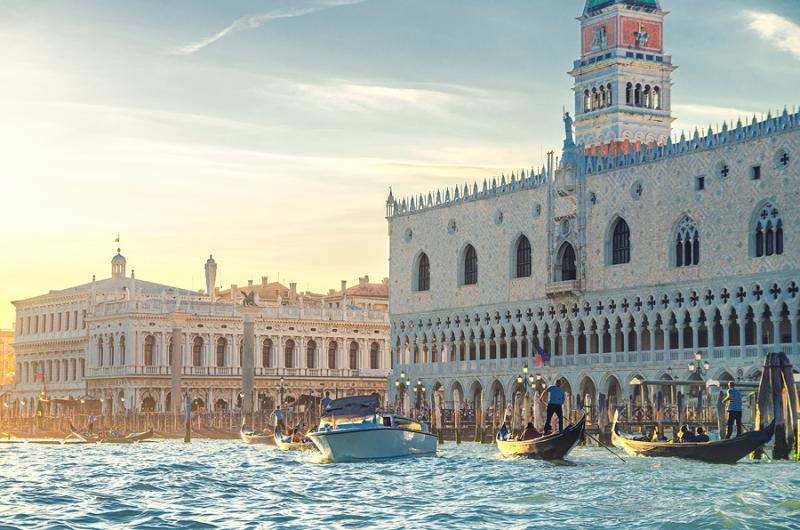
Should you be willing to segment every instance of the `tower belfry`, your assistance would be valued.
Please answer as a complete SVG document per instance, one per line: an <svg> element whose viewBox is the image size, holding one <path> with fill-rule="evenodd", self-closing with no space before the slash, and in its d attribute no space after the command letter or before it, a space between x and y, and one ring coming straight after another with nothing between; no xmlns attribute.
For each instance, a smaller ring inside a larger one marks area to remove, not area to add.
<svg viewBox="0 0 800 530"><path fill-rule="evenodd" d="M639 145L664 144L670 136L673 119L671 115L671 73L677 68L671 64L671 56L664 54L663 27L667 13L661 9L659 0L587 0L584 12L578 19L581 23L581 56L570 73L575 79L575 117L576 143L585 146L590 153L614 151L626 151Z"/></svg>

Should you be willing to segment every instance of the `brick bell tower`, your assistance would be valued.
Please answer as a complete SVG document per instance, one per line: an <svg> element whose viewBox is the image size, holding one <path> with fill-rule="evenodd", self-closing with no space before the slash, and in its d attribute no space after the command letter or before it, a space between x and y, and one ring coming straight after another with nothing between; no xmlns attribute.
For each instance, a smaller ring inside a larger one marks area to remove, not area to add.
<svg viewBox="0 0 800 530"><path fill-rule="evenodd" d="M590 154L627 152L642 145L664 144L670 136L673 119L671 115L671 73L677 68L671 64L671 56L664 54L663 43L664 19L668 13L661 9L659 0L587 0L584 12L578 19L581 23L581 56L570 73L575 78L575 114L576 144L583 145Z"/></svg>

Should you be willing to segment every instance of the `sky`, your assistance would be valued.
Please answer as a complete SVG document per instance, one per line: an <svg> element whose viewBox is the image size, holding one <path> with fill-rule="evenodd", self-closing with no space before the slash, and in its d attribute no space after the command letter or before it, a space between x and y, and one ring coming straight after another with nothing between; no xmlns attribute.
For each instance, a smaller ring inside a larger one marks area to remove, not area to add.
<svg viewBox="0 0 800 530"><path fill-rule="evenodd" d="M0 223L4 235L0 250L0 328L12 325L16 300L110 276L110 262L120 233L122 251L138 278L187 288L204 289L203 264L211 253L219 264L218 283L224 286L266 276L321 293L366 274L375 282L388 275L388 242L384 208L389 186L404 196L542 164L542 153L561 146L561 109L572 105L570 67L579 54L579 0L0 0ZM676 133L796 105L800 74L800 2L796 0L662 0L668 12L665 45L675 64L673 99Z"/></svg>

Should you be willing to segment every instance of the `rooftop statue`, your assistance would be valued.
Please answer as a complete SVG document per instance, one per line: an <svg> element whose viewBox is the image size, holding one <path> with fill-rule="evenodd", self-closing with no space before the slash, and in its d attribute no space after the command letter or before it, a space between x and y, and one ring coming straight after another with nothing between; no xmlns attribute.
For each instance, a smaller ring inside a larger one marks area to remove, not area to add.
<svg viewBox="0 0 800 530"><path fill-rule="evenodd" d="M573 134L573 120L568 112L564 112L565 139L565 146L574 145Z"/></svg>

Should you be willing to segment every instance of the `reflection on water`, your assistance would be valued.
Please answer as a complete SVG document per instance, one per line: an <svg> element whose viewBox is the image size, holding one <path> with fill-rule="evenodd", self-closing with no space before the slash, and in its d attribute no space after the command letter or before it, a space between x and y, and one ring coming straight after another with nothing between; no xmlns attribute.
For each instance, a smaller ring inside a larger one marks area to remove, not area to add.
<svg viewBox="0 0 800 530"><path fill-rule="evenodd" d="M469 529L492 528L642 528L753 528L800 528L800 465L791 463L741 463L736 466L717 466L676 460L629 458L626 465L600 448L576 448L564 466L531 460L498 458L494 445L446 444L437 456L380 462L319 465L313 453L284 453L267 446L248 446L236 441L196 441L191 444L165 441L132 446L43 446L18 445L0 446L0 528L38 529L65 528L201 529L206 528L450 528Z"/></svg>

